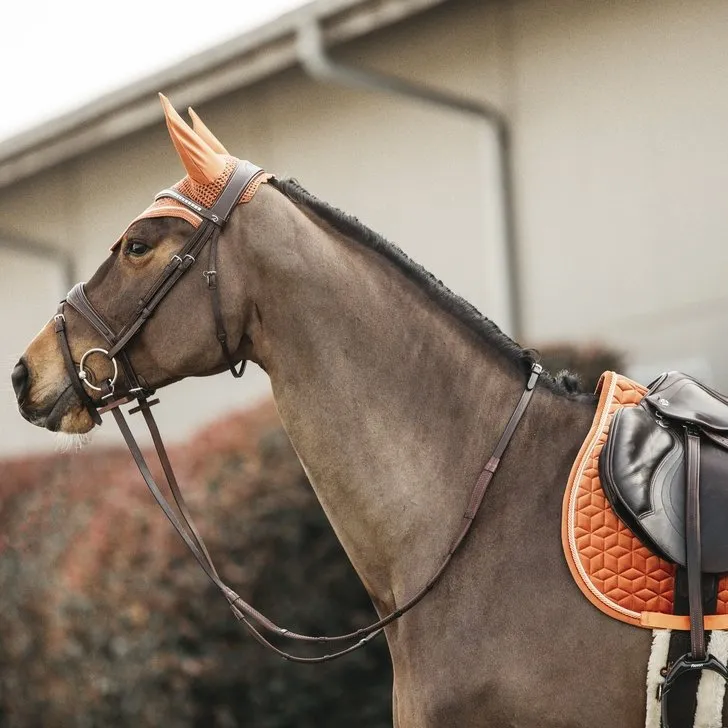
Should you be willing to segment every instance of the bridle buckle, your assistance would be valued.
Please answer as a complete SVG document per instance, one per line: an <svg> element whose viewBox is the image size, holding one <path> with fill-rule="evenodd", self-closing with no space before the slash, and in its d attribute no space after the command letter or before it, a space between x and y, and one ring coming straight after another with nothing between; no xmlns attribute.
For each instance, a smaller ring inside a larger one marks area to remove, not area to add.
<svg viewBox="0 0 728 728"><path fill-rule="evenodd" d="M188 267L195 263L196 261L195 257L188 253L183 256L185 257L180 257L180 255L176 254L173 255L170 260L171 261L177 260L179 265L183 266Z"/></svg>
<svg viewBox="0 0 728 728"><path fill-rule="evenodd" d="M217 285L217 280L216 278L217 274L217 270L207 270L202 273L206 277L209 288L215 288Z"/></svg>

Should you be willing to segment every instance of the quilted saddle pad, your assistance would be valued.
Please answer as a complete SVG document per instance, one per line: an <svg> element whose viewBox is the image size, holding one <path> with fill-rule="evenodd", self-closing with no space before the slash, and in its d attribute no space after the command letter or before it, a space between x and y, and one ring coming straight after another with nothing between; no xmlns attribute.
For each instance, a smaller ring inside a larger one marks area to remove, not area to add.
<svg viewBox="0 0 728 728"><path fill-rule="evenodd" d="M689 617L672 614L675 566L652 553L614 514L601 487L598 469L598 459L615 412L620 408L637 405L646 392L646 388L614 372L604 372L597 387L599 402L591 428L572 467L564 497L562 515L562 541L565 556L574 580L589 601L606 614L624 622L646 628L689 629ZM719 581L717 614L705 616L705 629L728 629L728 576L723 575Z"/></svg>

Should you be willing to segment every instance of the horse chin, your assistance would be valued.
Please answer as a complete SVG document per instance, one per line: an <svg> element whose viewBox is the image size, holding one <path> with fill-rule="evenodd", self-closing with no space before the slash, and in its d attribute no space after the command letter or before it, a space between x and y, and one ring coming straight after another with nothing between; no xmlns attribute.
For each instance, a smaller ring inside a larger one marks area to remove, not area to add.
<svg viewBox="0 0 728 728"><path fill-rule="evenodd" d="M66 411L60 418L58 427L52 428L47 425L48 429L52 429L53 431L69 435L84 435L90 432L94 428L95 424L86 409L81 407L73 407L70 411Z"/></svg>
<svg viewBox="0 0 728 728"><path fill-rule="evenodd" d="M91 417L84 407L80 405L72 388L68 387L53 401L46 405L41 405L30 409L23 406L19 408L22 416L32 424L50 431L72 435L82 435L87 433L95 426Z"/></svg>

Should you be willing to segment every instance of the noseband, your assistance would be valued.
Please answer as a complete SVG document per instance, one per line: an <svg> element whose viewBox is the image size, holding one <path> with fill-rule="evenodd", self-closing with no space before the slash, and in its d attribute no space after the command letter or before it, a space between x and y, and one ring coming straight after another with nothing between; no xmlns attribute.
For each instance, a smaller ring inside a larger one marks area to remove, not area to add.
<svg viewBox="0 0 728 728"><path fill-rule="evenodd" d="M154 393L135 372L128 355L127 347L173 287L194 264L206 245L210 244L209 269L203 272L210 290L217 338L231 373L236 377L242 377L245 361L238 368L228 344L217 283L217 247L220 234L241 197L253 193L265 172L249 162L240 161L213 207L205 208L172 189L163 190L154 199L171 198L186 206L202 218L201 224L177 254L173 255L157 279L138 304L133 317L119 332L115 332L95 309L86 295L84 283L77 284L60 304L55 319L55 329L72 386L94 422L100 425L102 413L111 411L148 488L205 573L227 599L234 615L260 643L285 659L303 663L320 663L340 657L361 647L417 604L437 583L456 552L467 536L502 457L531 399L542 368L534 363L524 390L490 458L485 465L473 488L459 528L445 556L431 578L420 590L394 611L372 624L348 634L336 636L309 636L299 634L278 626L247 603L223 582L193 521L178 485L151 409L160 400L148 398ZM120 407L135 400L136 404L129 413L142 413L179 512L174 510L157 485ZM95 347L87 350L76 365L66 335L65 305L74 309L101 337L109 348ZM345 649L318 657L295 656L280 649L263 636L261 629L277 636L308 643L356 642ZM99 384L92 382L84 363L93 354L101 354L109 359L113 367L113 376ZM119 363L124 373L127 387L121 392L118 386ZM100 402L96 402L86 389L100 393Z"/></svg>

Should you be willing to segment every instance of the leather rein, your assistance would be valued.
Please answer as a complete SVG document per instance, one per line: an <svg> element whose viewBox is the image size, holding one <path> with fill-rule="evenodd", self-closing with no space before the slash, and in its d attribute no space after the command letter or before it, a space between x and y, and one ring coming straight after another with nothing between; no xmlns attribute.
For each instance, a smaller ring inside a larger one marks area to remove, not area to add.
<svg viewBox="0 0 728 728"><path fill-rule="evenodd" d="M159 400L149 398L155 393L146 387L134 371L126 348L170 290L196 262L206 245L210 245L209 270L202 272L208 281L218 341L233 377L242 377L245 361L236 370L236 362L228 345L217 284L217 246L219 236L241 197L256 187L264 171L248 162L240 161L213 208L205 208L174 190L163 190L155 198L170 197L189 208L202 218L201 224L178 253L174 255L139 303L132 320L117 333L107 324L88 299L83 282L77 284L60 304L55 319L55 330L72 386L95 423L101 425L101 413L111 412L147 487L202 569L227 600L233 613L257 641L285 659L300 663L322 663L345 655L363 646L390 624L414 607L436 584L469 532L502 457L531 399L543 367L534 362L524 390L493 452L476 481L457 533L440 565L424 586L401 606L369 626L338 636L307 636L278 626L246 602L223 582L195 525L180 489L151 409ZM142 413L179 514L172 507L158 486L120 407L133 401L137 403L128 413ZM64 310L67 304L84 318L109 346L89 349L78 363L74 362L68 342ZM269 641L263 632L301 642L320 644L357 641L348 647L332 653L314 657L297 656L284 651ZM92 382L84 365L88 356L94 353L105 355L113 365L113 376L98 385ZM125 391L118 391L119 358L127 384ZM100 401L96 403L85 387L100 395Z"/></svg>

